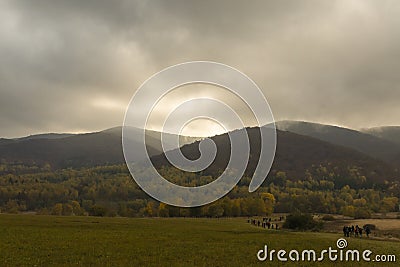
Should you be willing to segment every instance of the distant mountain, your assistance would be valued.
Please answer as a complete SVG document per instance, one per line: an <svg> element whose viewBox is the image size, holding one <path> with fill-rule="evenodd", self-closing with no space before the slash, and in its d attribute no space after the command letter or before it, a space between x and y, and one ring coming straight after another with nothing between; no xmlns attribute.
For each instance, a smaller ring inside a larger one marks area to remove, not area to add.
<svg viewBox="0 0 400 267"><path fill-rule="evenodd" d="M341 127L321 124L298 121L281 121L276 123L277 129L316 138L330 143L354 149L364 153L371 157L380 159L390 163L400 164L397 162L397 158L400 153L400 146L382 138L365 133L354 130Z"/></svg>
<svg viewBox="0 0 400 267"><path fill-rule="evenodd" d="M20 141L27 140L44 139L59 139L73 136L76 134L62 133L48 133L44 134L40 134L32 135L24 137L12 139L15 140Z"/></svg>
<svg viewBox="0 0 400 267"><path fill-rule="evenodd" d="M328 173L335 173L336 180L344 180L334 184L343 185L348 183L347 179L352 175L349 170L357 168L356 175L363 175L372 183L381 183L385 180L399 179L398 174L393 165L351 148L355 146L364 150L368 148L367 144L371 144L373 148L369 152L377 151L383 153L379 148L380 144L389 150L388 144L395 145L379 138L347 129L331 126L322 125L318 128L315 124L305 123L298 124L306 127L288 127L284 128L292 131L302 129L302 134L277 130L277 151L271 175L278 171L285 171L289 179L302 179L307 171L311 172L321 165L328 167ZM66 168L71 167L75 168L108 164L117 164L124 163L121 140L122 130L120 126L103 131L85 134L78 134L62 138L56 138L0 139L0 162L15 162L29 165L33 164L42 165L49 163L52 169ZM211 166L202 173L217 176L225 167L230 155L230 146L228 134L211 137L217 145L218 150L217 157ZM154 131L146 131L146 137L148 152L157 167L170 166L162 152L160 140L162 133ZM251 176L258 161L260 143L259 128L247 128L250 139L251 153L246 175ZM194 159L199 157L198 138L194 137L181 137L182 151L189 158ZM126 138L131 138L130 142L140 142L136 138L140 129L134 128L129 128L130 134ZM278 122L278 128L282 128L282 122ZM314 173L318 178L321 173ZM318 137L306 136L312 134ZM177 137L170 134L166 134L172 137ZM323 138L331 141L322 141Z"/></svg>
<svg viewBox="0 0 400 267"><path fill-rule="evenodd" d="M0 160L7 162L17 162L29 164L42 164L49 163L52 168L57 168L78 167L120 163L124 162L121 139L122 127L116 127L105 131L85 134L78 134L61 138L22 138L13 140L5 139L0 143ZM160 141L161 135L159 132L147 131L146 139L148 151L150 156L162 153ZM181 144L186 144L198 139L190 137L180 137ZM135 140L136 134L141 129L130 128L132 139L129 141L136 142L140 140Z"/></svg>
<svg viewBox="0 0 400 267"><path fill-rule="evenodd" d="M368 134L373 135L380 138L385 139L392 142L400 145L400 126L385 126L381 127L377 127L365 129L362 129L361 131Z"/></svg>
<svg viewBox="0 0 400 267"><path fill-rule="evenodd" d="M344 180L349 179L351 168L355 167L359 168L360 175L365 175L369 183L382 183L385 179L389 180L398 179L398 175L393 166L352 149L336 145L304 135L277 130L277 149L275 159L271 172L272 176L276 171L285 171L287 175L290 179L300 179L304 178L306 171L310 170L321 165L330 167L336 174L338 179ZM218 175L220 171L225 169L229 160L230 154L230 147L229 138L227 134L211 137L217 145L218 153L214 161L208 168L202 172L206 175ZM260 142L259 128L248 128L247 131L249 136L251 149L250 158L246 171L246 175L252 176L258 161ZM195 159L200 156L197 142L182 147L182 153L188 158ZM152 158L153 164L158 167L165 166L172 167L163 153ZM346 181L342 183L345 185Z"/></svg>
<svg viewBox="0 0 400 267"><path fill-rule="evenodd" d="M25 137L13 138L7 139L9 138L0 138L0 145L5 144L16 143L20 141L30 140L43 139L60 139L73 136L76 134L62 133L45 133L43 134L38 134L26 136Z"/></svg>

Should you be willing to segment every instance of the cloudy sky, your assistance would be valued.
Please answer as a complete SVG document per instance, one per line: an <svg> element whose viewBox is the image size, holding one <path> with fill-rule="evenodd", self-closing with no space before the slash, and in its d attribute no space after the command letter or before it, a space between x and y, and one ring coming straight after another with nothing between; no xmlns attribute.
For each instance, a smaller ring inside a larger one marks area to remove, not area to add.
<svg viewBox="0 0 400 267"><path fill-rule="evenodd" d="M290 119L321 122L356 128L383 125L400 125L400 1L369 0L317 1L89 1L29 1L7 0L0 3L0 137L12 137L44 132L82 132L100 130L122 124L126 107L135 91L149 76L171 65L194 60L210 60L230 65L244 72L260 86L269 102L276 120ZM210 92L209 88L191 90L187 89L180 97ZM174 101L165 101L166 105L174 105ZM200 131L206 127L192 126Z"/></svg>

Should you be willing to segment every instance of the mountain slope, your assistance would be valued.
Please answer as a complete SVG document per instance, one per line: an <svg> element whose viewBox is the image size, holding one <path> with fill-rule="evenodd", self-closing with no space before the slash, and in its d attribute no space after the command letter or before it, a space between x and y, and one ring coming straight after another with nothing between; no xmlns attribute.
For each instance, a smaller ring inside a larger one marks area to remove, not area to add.
<svg viewBox="0 0 400 267"><path fill-rule="evenodd" d="M278 130L277 135L277 151L271 174L273 177L277 171L285 171L289 179L304 179L307 170L320 179L325 175L333 179L344 180L337 185L345 185L353 174L351 170L355 170L358 176L365 176L370 183L381 183L385 180L398 179L398 174L393 166L389 164L352 149L327 142L311 137ZM16 141L7 139L0 143L0 161L5 162L19 162L25 164L37 164L42 165L49 163L53 169L73 167L74 168L107 164L124 163L121 141L121 126L100 132L87 134L81 134L59 139L33 139ZM216 142L218 150L217 157L212 165L202 173L216 177L226 167L230 154L230 146L228 134L211 137ZM149 153L156 167L170 166L164 154L160 154L161 150L160 138L161 133L148 130L146 138ZM251 176L258 162L260 139L258 128L247 128L250 139L251 151L250 160L246 172L246 176ZM194 159L199 157L198 142L182 146L182 152L189 158ZM321 165L327 168L327 173L323 174L315 170ZM184 137L183 144L192 142L197 138ZM135 137L133 133L131 142L136 142ZM133 132L141 130L132 128Z"/></svg>
<svg viewBox="0 0 400 267"><path fill-rule="evenodd" d="M377 183L383 183L384 179L390 180L397 179L397 174L392 166L384 162L377 160L357 151L344 147L336 145L310 137L288 132L277 130L277 149L274 163L272 167L271 175L273 175L278 171L285 171L287 175L290 179L304 179L306 172L315 168L321 165L329 167L335 174L337 179L348 179L350 175L350 170L356 167L360 176L365 176L370 184ZM216 144L218 151L217 155L214 161L208 168L203 171L203 174L217 176L221 170L225 169L230 156L230 147L229 138L227 134L211 137ZM248 128L251 150L249 163L246 170L246 175L252 176L258 161L260 143L259 128ZM183 146L182 153L187 157L191 159L195 159L199 157L198 142ZM152 157L153 164L159 168L163 166L171 167L164 154Z"/></svg>
<svg viewBox="0 0 400 267"><path fill-rule="evenodd" d="M362 129L362 132L387 140L400 145L400 126L385 126L381 127L377 127L366 129Z"/></svg>
<svg viewBox="0 0 400 267"><path fill-rule="evenodd" d="M276 123L278 129L316 138L330 143L354 149L364 153L372 157L391 163L396 162L397 155L400 154L400 145L395 144L387 140L381 139L381 138L364 133L349 129L335 126L307 122L295 121L281 121Z"/></svg>
<svg viewBox="0 0 400 267"><path fill-rule="evenodd" d="M27 164L42 164L49 163L52 168L80 167L87 166L92 166L104 164L111 164L124 162L121 139L122 127L117 127L100 132L84 134L79 134L63 138L52 138L48 139L34 138L15 140L6 139L0 143L0 160L7 162L19 162ZM146 139L148 151L151 156L162 153L161 146L159 141L162 134L152 131L147 131ZM134 128L130 128L132 137L131 142L140 142L136 139L138 129ZM181 142L185 144L194 140L196 138L182 137Z"/></svg>

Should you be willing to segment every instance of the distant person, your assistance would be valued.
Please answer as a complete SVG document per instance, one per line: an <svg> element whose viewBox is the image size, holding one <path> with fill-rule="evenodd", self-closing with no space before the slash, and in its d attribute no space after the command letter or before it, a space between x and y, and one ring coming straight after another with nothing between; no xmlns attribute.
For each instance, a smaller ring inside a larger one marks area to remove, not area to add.
<svg viewBox="0 0 400 267"><path fill-rule="evenodd" d="M371 231L368 225L365 227L365 231L368 238L369 238L369 233L370 235Z"/></svg>
<svg viewBox="0 0 400 267"><path fill-rule="evenodd" d="M362 234L363 230L362 228L359 228L359 234L360 238L362 238Z"/></svg>
<svg viewBox="0 0 400 267"><path fill-rule="evenodd" d="M347 237L350 237L351 231L351 226L347 226Z"/></svg>
<svg viewBox="0 0 400 267"><path fill-rule="evenodd" d="M343 226L343 233L346 238L347 236L347 230L348 232L347 226Z"/></svg>

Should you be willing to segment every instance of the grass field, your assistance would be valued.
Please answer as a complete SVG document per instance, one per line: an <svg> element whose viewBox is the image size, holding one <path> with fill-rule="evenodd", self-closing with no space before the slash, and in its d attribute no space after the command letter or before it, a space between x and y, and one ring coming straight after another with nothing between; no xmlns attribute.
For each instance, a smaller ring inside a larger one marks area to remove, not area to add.
<svg viewBox="0 0 400 267"><path fill-rule="evenodd" d="M400 258L400 243L375 240L348 238L348 249L370 249L376 254L395 254L397 258L397 263L380 264L369 262L343 262L333 263L329 261L312 263L308 262L283 263L276 260L261 262L257 260L256 253L267 244L270 249L284 249L288 251L292 249L313 249L318 252L329 247L336 248L336 241L342 235L329 233L303 233L278 230L266 230L247 224L245 219L188 219L178 218L174 219L146 218L141 219L119 218L73 217L63 217L28 215L1 215L0 217L0 266L188 266L349 266L398 266Z"/></svg>

